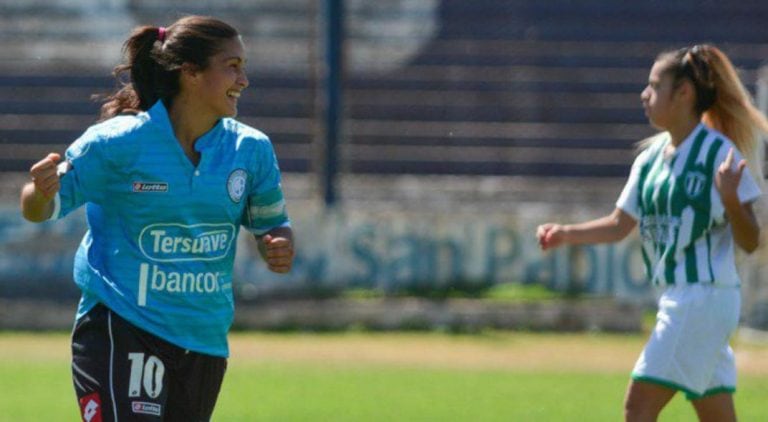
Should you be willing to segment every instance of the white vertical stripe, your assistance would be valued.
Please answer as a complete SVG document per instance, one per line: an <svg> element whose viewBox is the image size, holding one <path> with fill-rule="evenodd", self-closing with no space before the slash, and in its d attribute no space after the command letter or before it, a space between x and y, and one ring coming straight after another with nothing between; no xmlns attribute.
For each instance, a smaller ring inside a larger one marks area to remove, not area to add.
<svg viewBox="0 0 768 422"><path fill-rule="evenodd" d="M715 139L715 133L710 130L707 136L703 141L702 146L696 159L696 163L703 165L706 163L706 158L712 146Z"/></svg>
<svg viewBox="0 0 768 422"><path fill-rule="evenodd" d="M108 330L110 341L110 357L109 376L110 392L115 422L118 422L117 405L116 400L115 400L113 372L114 368L114 343L112 329L112 319L111 317L112 311L108 309Z"/></svg>
<svg viewBox="0 0 768 422"><path fill-rule="evenodd" d="M710 190L710 201L711 205L710 214L710 218L714 223L719 224L723 222L725 218L725 211L723 203L719 193L713 180Z"/></svg>
<svg viewBox="0 0 768 422"><path fill-rule="evenodd" d="M726 159L729 148L727 143L723 143L717 155L713 165L712 173L713 181L710 192L711 208L711 218L716 223L720 223L724 221L725 215L725 210L719 193L714 182L714 178L718 168L718 164ZM745 175L750 172L745 171Z"/></svg>
<svg viewBox="0 0 768 422"><path fill-rule="evenodd" d="M662 215L661 211L658 207L659 203L658 199L660 194L662 185L664 184L663 181L669 176L669 172L668 167L666 163L661 163L662 168L659 171L652 183L653 192L652 197L652 202L657 215Z"/></svg>
<svg viewBox="0 0 768 422"><path fill-rule="evenodd" d="M709 280L710 276L709 265L710 259L711 259L708 253L708 249L706 239L706 234L705 236L700 237L696 243L696 249L695 247L697 270L699 278L698 282L699 281L715 281L713 280Z"/></svg>
<svg viewBox="0 0 768 422"><path fill-rule="evenodd" d="M655 276L657 280L658 280L660 284L669 284L671 280L667 280L666 275L666 257L670 250L671 249L667 248L661 253L657 260L657 264L655 272Z"/></svg>
<svg viewBox="0 0 768 422"><path fill-rule="evenodd" d="M678 155L675 160L674 165L672 169L672 174L676 177L680 176L684 169L688 159L692 145L689 143L684 145L684 148L678 149Z"/></svg>
<svg viewBox="0 0 768 422"><path fill-rule="evenodd" d="M146 305L147 287L148 279L149 265L143 262L140 266L139 288L138 291L138 306L143 307L147 306Z"/></svg>
<svg viewBox="0 0 768 422"><path fill-rule="evenodd" d="M676 282L684 281L689 282L694 280L687 280L686 266L685 264L686 258L683 252L684 248L691 240L692 227L695 215L695 213L690 206L686 206L681 213L681 225L678 234L678 239L676 255L679 260L676 264L675 273Z"/></svg>

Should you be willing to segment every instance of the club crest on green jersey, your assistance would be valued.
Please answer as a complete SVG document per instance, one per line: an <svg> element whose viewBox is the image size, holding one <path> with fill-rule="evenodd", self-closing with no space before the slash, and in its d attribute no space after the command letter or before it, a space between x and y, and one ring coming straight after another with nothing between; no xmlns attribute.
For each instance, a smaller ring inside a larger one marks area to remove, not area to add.
<svg viewBox="0 0 768 422"><path fill-rule="evenodd" d="M686 174L684 180L684 187L686 194L690 199L694 199L700 196L704 189L706 185L707 179L706 175L699 171L691 171Z"/></svg>
<svg viewBox="0 0 768 422"><path fill-rule="evenodd" d="M246 190L247 172L243 169L235 169L229 176L227 182L227 190L230 198L234 203L239 203Z"/></svg>

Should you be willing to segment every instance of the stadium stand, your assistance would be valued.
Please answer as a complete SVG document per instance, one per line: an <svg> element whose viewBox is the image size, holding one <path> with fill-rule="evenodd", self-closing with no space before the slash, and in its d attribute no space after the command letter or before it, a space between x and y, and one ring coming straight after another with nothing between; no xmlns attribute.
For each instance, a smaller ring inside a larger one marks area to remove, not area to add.
<svg viewBox="0 0 768 422"><path fill-rule="evenodd" d="M341 149L343 170L355 174L428 174L622 177L628 173L634 142L652 133L639 106L639 97L655 54L664 49L699 42L714 42L724 48L742 70L751 88L757 69L768 54L763 21L768 12L768 2L751 0L618 2L553 0L544 2L478 0L402 1L388 6L348 2L348 68L346 76L344 138ZM89 99L92 93L106 93L114 86L108 72L119 58L120 43L136 23L167 23L186 13L215 14L242 30L250 56L250 92L241 99L240 118L270 134L285 172L310 172L317 163L321 123L317 109L322 61L319 43L321 3L314 0L284 0L168 1L130 0L25 1L0 0L0 171L22 171L49 150L61 151L97 117L98 105Z"/></svg>

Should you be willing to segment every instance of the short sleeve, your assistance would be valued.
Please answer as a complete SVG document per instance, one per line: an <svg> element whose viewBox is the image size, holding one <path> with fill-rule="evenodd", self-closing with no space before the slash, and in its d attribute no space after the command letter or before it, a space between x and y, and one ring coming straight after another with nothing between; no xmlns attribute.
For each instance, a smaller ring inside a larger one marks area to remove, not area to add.
<svg viewBox="0 0 768 422"><path fill-rule="evenodd" d="M257 153L257 158L253 173L253 177L249 184L249 189L246 207L242 223L249 231L256 235L262 235L274 228L290 225L285 202L281 185L281 176L277 160L272 146L269 141L263 141Z"/></svg>
<svg viewBox="0 0 768 422"><path fill-rule="evenodd" d="M643 151L635 160L633 164L627 181L616 203L616 207L622 210L631 216L636 221L640 219L641 213L639 198L639 182L641 169L647 160L647 151Z"/></svg>
<svg viewBox="0 0 768 422"><path fill-rule="evenodd" d="M762 194L761 190L748 168L743 171L737 192L741 203L748 203L753 202L759 198ZM738 151L734 150L734 163L737 163L744 158ZM717 169L722 161L719 161L715 164ZM722 159L725 160L725 155Z"/></svg>
<svg viewBox="0 0 768 422"><path fill-rule="evenodd" d="M108 174L106 160L103 150L103 145L98 135L92 130L88 130L67 149L65 155L65 162L59 165L59 171L61 187L56 199L56 211L52 217L60 219L87 202L100 203L103 199Z"/></svg>

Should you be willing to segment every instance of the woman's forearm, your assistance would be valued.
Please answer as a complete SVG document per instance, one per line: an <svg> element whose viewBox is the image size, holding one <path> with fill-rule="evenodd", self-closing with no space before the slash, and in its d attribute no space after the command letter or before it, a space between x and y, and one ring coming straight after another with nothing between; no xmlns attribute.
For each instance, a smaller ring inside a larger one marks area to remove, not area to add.
<svg viewBox="0 0 768 422"><path fill-rule="evenodd" d="M624 239L631 231L634 226L634 221L628 220L620 210L615 210L614 212L604 217L582 223L572 224L568 224L563 227L565 242L569 244L585 244L606 243L615 242Z"/></svg>
<svg viewBox="0 0 768 422"><path fill-rule="evenodd" d="M736 244L748 253L753 252L759 246L760 228L753 210L751 203L743 204L737 201L730 201L726 203L724 201L725 210L731 226L733 237Z"/></svg>
<svg viewBox="0 0 768 422"><path fill-rule="evenodd" d="M626 237L636 225L636 221L631 216L617 207L612 213L604 217L582 223L563 225L555 223L546 223L537 227L536 234L540 247L544 250L556 248L565 244L587 244L616 242Z"/></svg>

